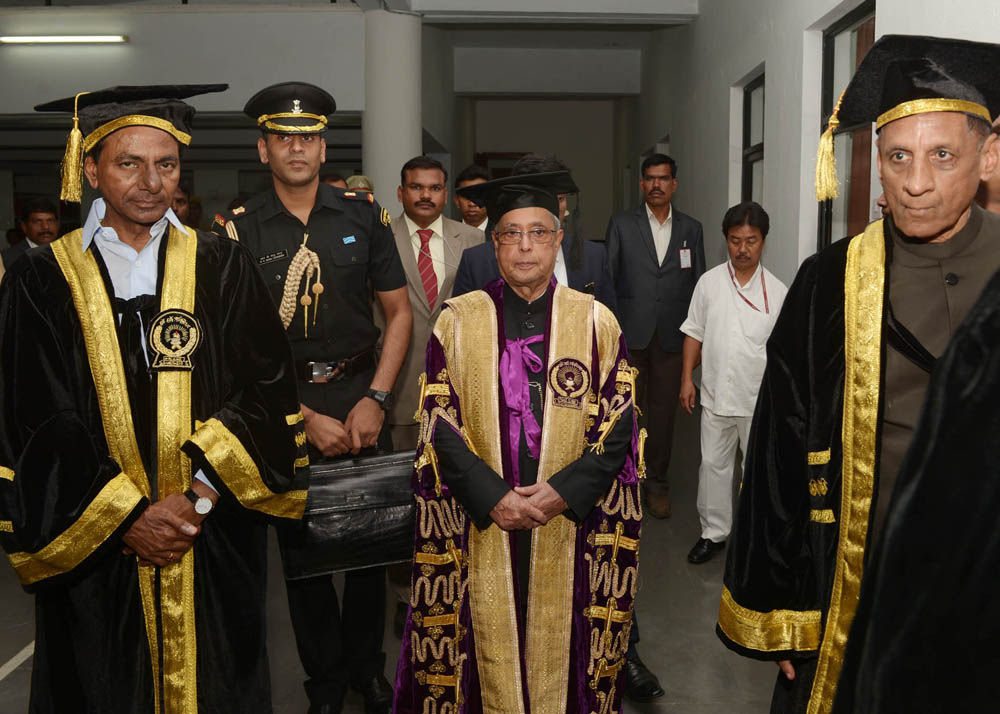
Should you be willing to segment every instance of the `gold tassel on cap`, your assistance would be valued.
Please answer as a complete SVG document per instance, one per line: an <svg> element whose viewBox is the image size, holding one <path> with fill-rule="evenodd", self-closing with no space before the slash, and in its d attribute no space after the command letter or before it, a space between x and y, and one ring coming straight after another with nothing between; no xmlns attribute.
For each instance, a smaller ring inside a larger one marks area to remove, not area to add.
<svg viewBox="0 0 1000 714"><path fill-rule="evenodd" d="M842 93L829 120L827 128L822 134L819 144L816 167L815 184L817 200L822 201L837 198L839 194L839 187L836 172L836 163L834 151L834 132L839 126L840 122L838 116L844 94Z"/></svg>
<svg viewBox="0 0 1000 714"><path fill-rule="evenodd" d="M78 107L79 98L90 92L81 92L75 96L74 107L73 127L68 138L66 149L61 167L61 176L62 184L60 198L64 202L82 203L82 151L83 137L79 128Z"/></svg>

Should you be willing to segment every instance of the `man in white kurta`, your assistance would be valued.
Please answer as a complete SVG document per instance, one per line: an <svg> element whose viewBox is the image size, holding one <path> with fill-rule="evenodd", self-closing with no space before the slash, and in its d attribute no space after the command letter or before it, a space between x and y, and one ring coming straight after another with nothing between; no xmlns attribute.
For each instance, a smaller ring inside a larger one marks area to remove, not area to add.
<svg viewBox="0 0 1000 714"><path fill-rule="evenodd" d="M737 445L744 455L758 392L766 363L765 345L779 312L787 290L786 286L759 262L770 224L767 214L756 202L745 202L729 208L722 222L730 259L703 274L694 290L687 318L680 328L685 335L680 398L681 406L691 414L695 405L694 368L701 364L701 460L697 504L701 526L701 536L687 556L690 563L698 564L706 562L723 549L732 525L732 482Z"/></svg>

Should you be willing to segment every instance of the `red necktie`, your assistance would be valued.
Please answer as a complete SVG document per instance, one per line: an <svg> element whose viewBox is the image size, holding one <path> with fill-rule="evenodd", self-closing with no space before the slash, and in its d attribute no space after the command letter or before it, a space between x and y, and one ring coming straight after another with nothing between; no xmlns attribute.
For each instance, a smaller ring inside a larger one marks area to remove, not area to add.
<svg viewBox="0 0 1000 714"><path fill-rule="evenodd" d="M421 241L420 246L417 263L423 287L428 300L429 306L433 309L438 293L438 283L431 256L429 244L433 231L429 229L423 229L417 231Z"/></svg>

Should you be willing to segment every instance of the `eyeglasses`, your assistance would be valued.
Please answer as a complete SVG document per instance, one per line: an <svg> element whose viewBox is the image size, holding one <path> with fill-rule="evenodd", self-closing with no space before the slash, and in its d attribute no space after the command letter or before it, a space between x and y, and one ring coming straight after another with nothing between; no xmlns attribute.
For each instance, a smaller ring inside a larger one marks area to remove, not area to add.
<svg viewBox="0 0 1000 714"><path fill-rule="evenodd" d="M510 229L498 232L498 239L501 244L511 245L520 243L523 236L528 236L532 243L539 244L546 244L551 242L556 231L552 229L537 228L533 228L525 231Z"/></svg>

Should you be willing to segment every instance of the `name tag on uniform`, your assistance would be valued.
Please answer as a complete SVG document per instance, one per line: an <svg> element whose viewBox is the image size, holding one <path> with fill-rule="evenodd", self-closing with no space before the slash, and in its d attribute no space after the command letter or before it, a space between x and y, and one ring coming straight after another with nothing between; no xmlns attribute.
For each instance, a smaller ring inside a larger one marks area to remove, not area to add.
<svg viewBox="0 0 1000 714"><path fill-rule="evenodd" d="M343 242L345 245L352 244L356 242L356 239L354 235L350 235L343 238Z"/></svg>
<svg viewBox="0 0 1000 714"><path fill-rule="evenodd" d="M258 265L263 265L277 261L286 258L288 254L287 250L282 250L274 252L258 257Z"/></svg>
<svg viewBox="0 0 1000 714"><path fill-rule="evenodd" d="M687 248L683 248L679 250L680 258L680 265L681 269L692 269L691 254L691 250Z"/></svg>

